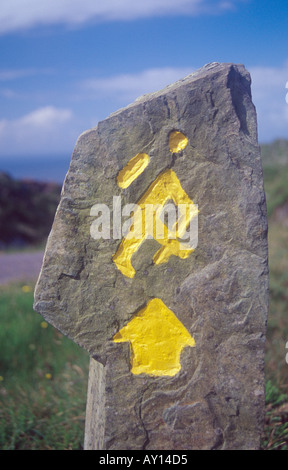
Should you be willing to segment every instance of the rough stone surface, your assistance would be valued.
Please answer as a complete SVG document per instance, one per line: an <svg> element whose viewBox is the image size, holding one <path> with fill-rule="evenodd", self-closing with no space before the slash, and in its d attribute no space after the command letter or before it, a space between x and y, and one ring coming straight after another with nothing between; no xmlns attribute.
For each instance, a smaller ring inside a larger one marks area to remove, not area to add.
<svg viewBox="0 0 288 470"><path fill-rule="evenodd" d="M105 403L105 427L101 413L101 441L104 449L258 449L264 414L264 351L268 298L267 231L266 209L260 152L257 140L256 112L251 97L249 72L241 65L212 63L161 91L140 98L127 108L119 110L97 126L81 135L77 142L63 188L61 200L47 245L42 268L35 293L35 308L45 319L88 351L92 357L103 364L105 372L105 397L97 399L97 403ZM197 248L186 260L172 255L167 263L154 265L152 259L159 246L155 240L146 240L132 259L136 274L133 279L123 276L111 259L121 240L94 240L90 234L91 221L90 210L95 203L104 203L112 207L112 196L122 196L122 205L137 202L158 175L167 168L173 169L187 194L199 208L199 231ZM197 346L184 348L181 357L181 371L172 377L155 377L144 374L134 375L130 371L131 351L129 343L115 343L112 338L151 298L160 298L171 309L195 340ZM150 163L140 177L126 189L119 188L116 180L118 172L140 151L150 155ZM188 139L188 146L176 156L171 155L168 145L168 136L172 130L180 130Z"/></svg>

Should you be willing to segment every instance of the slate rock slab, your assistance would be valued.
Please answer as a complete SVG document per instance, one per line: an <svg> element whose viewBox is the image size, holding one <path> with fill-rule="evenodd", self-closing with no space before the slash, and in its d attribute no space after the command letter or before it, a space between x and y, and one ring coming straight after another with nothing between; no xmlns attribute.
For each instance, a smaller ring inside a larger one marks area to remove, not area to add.
<svg viewBox="0 0 288 470"><path fill-rule="evenodd" d="M96 449L258 449L264 416L264 352L268 299L267 224L260 151L257 139L257 122L255 108L251 100L250 75L243 65L212 63L162 90L142 97L127 107L116 112L92 129L82 134L77 141L62 191L61 199L47 244L42 268L36 288L34 308L50 323L86 350L94 360L100 391L95 399L102 408ZM96 204L106 204L113 211L113 196L120 197L122 206L137 203L157 177L168 171L176 175L185 193L198 207L198 244L194 251L183 258L172 255L166 262L155 264L153 257L161 245L154 239L145 240L133 255L134 278L123 274L112 259L121 244L121 238L94 239L91 235L91 226L96 217L91 208ZM133 350L132 343L115 341L137 315L153 299L160 299L179 321L189 336L180 356L181 369L173 375L158 376L152 373L132 373ZM121 188L117 182L118 173L138 154L149 155L149 163L143 172L126 188ZM174 131L186 137L185 146L177 152L170 151L169 138Z"/></svg>

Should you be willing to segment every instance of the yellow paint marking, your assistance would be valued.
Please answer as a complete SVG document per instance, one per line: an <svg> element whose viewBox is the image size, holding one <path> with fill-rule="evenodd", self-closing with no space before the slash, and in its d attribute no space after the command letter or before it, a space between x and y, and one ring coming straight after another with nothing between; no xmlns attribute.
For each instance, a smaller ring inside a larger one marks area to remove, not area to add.
<svg viewBox="0 0 288 470"><path fill-rule="evenodd" d="M177 153L184 149L187 145L188 144L188 140L186 136L182 133L178 131L172 131L169 136L169 147L171 152L173 153Z"/></svg>
<svg viewBox="0 0 288 470"><path fill-rule="evenodd" d="M118 173L117 180L119 187L124 189L130 186L131 183L137 178L138 178L148 165L150 160L150 158L147 154L143 153L139 153L134 157L133 157L123 169Z"/></svg>
<svg viewBox="0 0 288 470"><path fill-rule="evenodd" d="M153 238L162 246L156 253L153 258L154 264L159 264L167 262L172 254L183 259L187 258L194 250L186 247L177 239L182 237L192 218L198 214L198 210L186 193L182 187L176 174L173 170L169 169L160 174L137 203L137 208L134 213L134 224L131 224L130 231L127 236L123 238L117 251L112 258L119 270L127 277L133 278L135 274L131 261L132 255L136 253L143 241L148 238ZM176 206L185 205L185 214L182 214L181 220L178 220L173 230L169 229L161 220L159 215L159 211L153 210L152 216L148 216L147 208L151 207L164 207L168 200L172 200ZM188 216L186 208L188 208Z"/></svg>
<svg viewBox="0 0 288 470"><path fill-rule="evenodd" d="M195 341L188 331L171 310L159 298L154 298L124 327L113 337L113 341L117 343L124 342L129 342L131 349L131 372L136 375L143 373L152 376L175 376L181 369L180 357L183 349L187 346L194 347Z"/></svg>

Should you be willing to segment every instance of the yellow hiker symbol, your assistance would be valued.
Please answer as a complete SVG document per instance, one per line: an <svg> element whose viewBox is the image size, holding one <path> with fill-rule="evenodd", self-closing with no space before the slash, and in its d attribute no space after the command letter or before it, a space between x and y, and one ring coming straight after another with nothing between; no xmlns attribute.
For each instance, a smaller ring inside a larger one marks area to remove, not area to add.
<svg viewBox="0 0 288 470"><path fill-rule="evenodd" d="M187 346L194 347L196 343L188 331L169 308L159 299L153 299L125 326L113 337L114 342L129 342L132 350L131 359L131 372L136 375L143 373L153 376L174 376L181 370L180 357L183 348Z"/></svg>
<svg viewBox="0 0 288 470"><path fill-rule="evenodd" d="M133 218L134 222L131 224L130 231L123 239L117 251L113 256L113 260L118 268L125 276L133 278L135 274L135 270L132 265L131 259L133 255L139 248L145 239L149 238L153 238L162 246L156 253L153 258L154 264L160 264L168 261L171 255L175 255L182 259L186 258L195 250L180 241L188 226L192 218L198 214L197 207L184 191L176 174L173 170L169 169L161 173L149 187L145 193L137 203L135 212ZM118 184L121 188L127 188L145 169L149 163L149 155L142 153L135 156L119 173L117 178ZM178 221L175 220L172 227L168 227L161 218L162 210L170 200L179 208L178 213ZM185 148L188 142L187 138L181 133L177 131L173 131L170 135L169 140L170 151L176 153Z"/></svg>

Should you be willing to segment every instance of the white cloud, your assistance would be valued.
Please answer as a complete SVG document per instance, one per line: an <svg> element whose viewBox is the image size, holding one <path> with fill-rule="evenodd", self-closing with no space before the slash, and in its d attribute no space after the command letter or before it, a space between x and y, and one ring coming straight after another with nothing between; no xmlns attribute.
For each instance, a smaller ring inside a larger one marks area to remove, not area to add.
<svg viewBox="0 0 288 470"><path fill-rule="evenodd" d="M113 95L120 100L133 100L144 94L159 90L172 83L192 73L196 69L187 67L179 68L168 67L166 68L157 68L145 70L136 74L123 74L111 77L90 79L85 80L82 84L83 88L94 93L94 96Z"/></svg>
<svg viewBox="0 0 288 470"><path fill-rule="evenodd" d="M46 106L46 107L35 110L21 118L16 122L18 126L32 128L52 129L56 126L71 119L72 115L71 110L67 109L58 109L52 106Z"/></svg>
<svg viewBox="0 0 288 470"><path fill-rule="evenodd" d="M47 106L35 110L17 119L12 120L4 119L0 120L0 147L2 156L19 155L49 154L62 151L72 147L76 136L70 135L73 128L71 125L73 114L71 110L67 109L56 108L52 106ZM70 138L73 137L73 142Z"/></svg>
<svg viewBox="0 0 288 470"><path fill-rule="evenodd" d="M259 142L268 142L275 138L288 138L288 105L285 99L287 93L286 84L288 77L288 62L282 66L276 67L252 67L248 68L252 78L252 98L256 108L258 118Z"/></svg>
<svg viewBox="0 0 288 470"><path fill-rule="evenodd" d="M41 74L51 74L53 70L49 69L24 68L26 69L0 69L0 81L8 81L15 80L21 78L29 77ZM1 17L1 12L0 15Z"/></svg>
<svg viewBox="0 0 288 470"><path fill-rule="evenodd" d="M1 0L0 19L0 33L7 33L7 32L30 28L38 25L55 24L80 25L87 22L98 21L128 20L158 16L186 14L193 15L212 13L224 11L231 8L241 0L232 0L228 1L216 0L135 0L46 0Z"/></svg>
<svg viewBox="0 0 288 470"><path fill-rule="evenodd" d="M0 70L0 81L8 81L20 78L27 77L28 77L35 74L35 70L33 69L4 69Z"/></svg>
<svg viewBox="0 0 288 470"><path fill-rule="evenodd" d="M13 90L9 88L0 88L0 96L1 96L7 99L15 99L13 98L17 97L17 93Z"/></svg>

